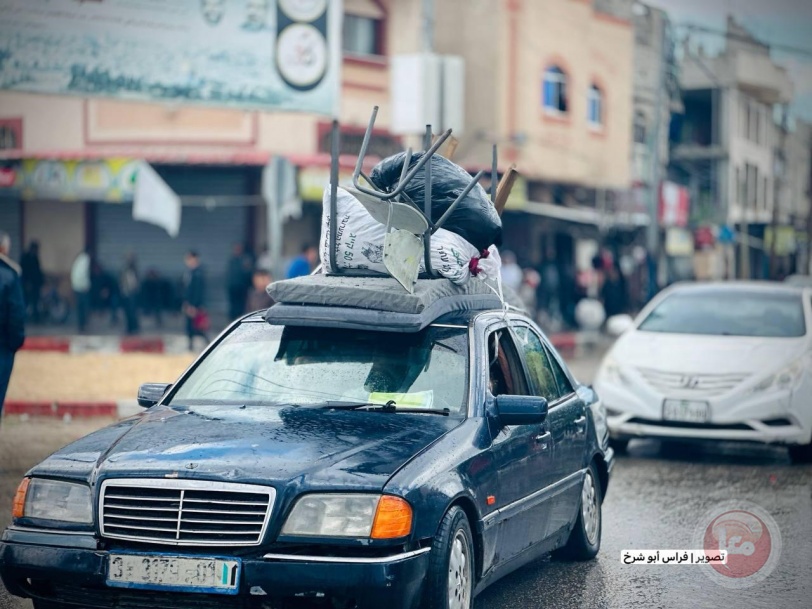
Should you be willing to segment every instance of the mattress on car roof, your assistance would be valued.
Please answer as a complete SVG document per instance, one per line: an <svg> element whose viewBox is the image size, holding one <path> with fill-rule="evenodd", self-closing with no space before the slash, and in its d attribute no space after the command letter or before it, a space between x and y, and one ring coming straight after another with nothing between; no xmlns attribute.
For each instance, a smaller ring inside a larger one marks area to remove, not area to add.
<svg viewBox="0 0 812 609"><path fill-rule="evenodd" d="M410 294L392 277L349 277L318 275L310 276L276 282L268 286L268 292L275 302L290 305L304 305L360 309L436 317L455 311L501 309L502 304L494 289L483 281L473 278L463 286L456 285L447 279L421 279L415 284L414 293Z"/></svg>

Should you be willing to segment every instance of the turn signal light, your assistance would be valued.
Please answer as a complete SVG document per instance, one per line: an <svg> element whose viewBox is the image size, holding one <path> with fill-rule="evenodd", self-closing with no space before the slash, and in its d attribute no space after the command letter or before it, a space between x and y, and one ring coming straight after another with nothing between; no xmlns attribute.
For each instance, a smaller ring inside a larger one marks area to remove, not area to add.
<svg viewBox="0 0 812 609"><path fill-rule="evenodd" d="M391 539L405 537L410 533L412 525L412 508L404 499L390 495L385 495L379 500L370 536L374 539Z"/></svg>
<svg viewBox="0 0 812 609"><path fill-rule="evenodd" d="M24 478L19 485L14 497L12 507L13 505L12 514L13 518L20 518L24 517L24 512L26 496L29 484L30 484L30 478Z"/></svg>

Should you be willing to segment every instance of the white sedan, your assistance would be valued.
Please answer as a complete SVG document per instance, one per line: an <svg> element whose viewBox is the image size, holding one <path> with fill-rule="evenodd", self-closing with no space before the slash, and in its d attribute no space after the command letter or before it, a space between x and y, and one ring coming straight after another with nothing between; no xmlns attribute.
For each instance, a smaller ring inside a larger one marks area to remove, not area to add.
<svg viewBox="0 0 812 609"><path fill-rule="evenodd" d="M607 412L607 422L614 446L622 450L630 439L644 437L720 441L735 440L788 445L793 461L812 462L812 290L775 283L737 282L731 283L679 284L660 293L640 314L636 320L613 318L610 322L621 335L602 363L594 385Z"/></svg>

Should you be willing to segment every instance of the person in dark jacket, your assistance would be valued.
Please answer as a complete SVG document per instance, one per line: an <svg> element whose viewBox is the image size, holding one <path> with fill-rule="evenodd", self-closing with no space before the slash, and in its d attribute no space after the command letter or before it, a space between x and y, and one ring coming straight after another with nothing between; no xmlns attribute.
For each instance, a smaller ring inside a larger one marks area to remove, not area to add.
<svg viewBox="0 0 812 609"><path fill-rule="evenodd" d="M205 301L205 278L198 253L194 251L186 253L185 262L187 269L183 278L183 288L182 311L186 319L186 329L190 351L194 349L194 336L201 336L208 342L207 332L208 317L204 307Z"/></svg>
<svg viewBox="0 0 812 609"><path fill-rule="evenodd" d="M21 259L20 264L22 272L22 285L26 303L31 309L32 321L37 324L40 320L40 296L44 281L44 275L42 271L39 256L39 243L33 240L29 245L28 249Z"/></svg>
<svg viewBox="0 0 812 609"><path fill-rule="evenodd" d="M26 310L23 292L20 267L8 257L11 245L10 238L6 233L0 232L0 418L16 353L23 344L25 336L24 326Z"/></svg>
<svg viewBox="0 0 812 609"><path fill-rule="evenodd" d="M241 243L234 243L233 254L228 263L227 272L227 287L229 306L229 319L234 320L245 312L247 295L252 283L252 273L253 261Z"/></svg>
<svg viewBox="0 0 812 609"><path fill-rule="evenodd" d="M140 288L140 284L136 258L132 253L127 256L125 265L119 276L119 286L120 302L125 314L126 326L126 334L133 335L138 333L139 329L138 308L137 304Z"/></svg>

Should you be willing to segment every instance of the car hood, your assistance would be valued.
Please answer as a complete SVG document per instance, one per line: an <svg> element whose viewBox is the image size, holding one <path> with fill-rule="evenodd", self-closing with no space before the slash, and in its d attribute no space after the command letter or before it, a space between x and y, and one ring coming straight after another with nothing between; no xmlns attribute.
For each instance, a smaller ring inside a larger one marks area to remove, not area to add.
<svg viewBox="0 0 812 609"><path fill-rule="evenodd" d="M92 434L58 451L32 470L31 474L77 478L88 482L111 477L175 477L251 483L294 483L309 488L345 488L381 490L388 479L407 461L459 423L459 419L430 415L349 411L331 411L312 408L283 408L267 406L197 407L192 411L157 406L142 414Z"/></svg>
<svg viewBox="0 0 812 609"><path fill-rule="evenodd" d="M706 374L756 374L760 376L773 372L801 357L808 348L806 337L783 339L756 337L712 336L633 331L620 337L611 351L611 357L620 365L671 372Z"/></svg>

